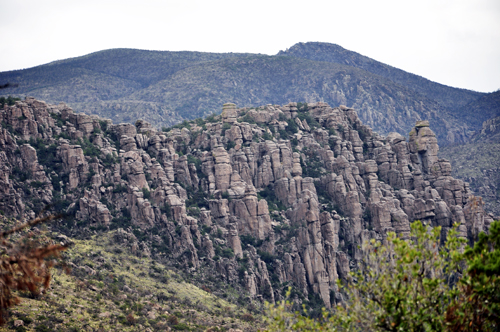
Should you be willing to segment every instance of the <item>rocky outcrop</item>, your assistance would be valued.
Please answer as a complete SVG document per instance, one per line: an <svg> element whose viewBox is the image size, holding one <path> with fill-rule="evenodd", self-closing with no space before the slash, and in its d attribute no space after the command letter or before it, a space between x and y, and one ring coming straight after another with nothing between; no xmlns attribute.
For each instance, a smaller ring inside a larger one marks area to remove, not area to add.
<svg viewBox="0 0 500 332"><path fill-rule="evenodd" d="M244 288L252 299L273 301L281 298L284 285L293 285L304 301L311 295L318 296L327 308L342 300L336 280L347 278L361 256L360 243L370 239L382 239L391 231L407 239L412 221L419 219L433 227L441 226L443 238L455 222L461 235L473 242L481 231L487 230L492 219L485 211L481 199L472 196L467 184L452 177L449 161L438 158L437 140L427 121L417 122L408 139L396 132L382 137L362 123L353 109L343 106L333 108L324 103L269 105L255 109L239 109L233 104L224 104L222 116L182 124L165 131L158 131L145 121L115 125L107 120L76 114L65 105L52 106L29 98L1 111L1 117L5 124L0 134L0 208L5 214L29 217L41 210L43 205L55 202L78 222L78 227L123 228L115 234L116 241L125 243L136 255L175 260L175 264L191 272L210 271L232 286ZM140 241L131 232L144 234Z"/></svg>

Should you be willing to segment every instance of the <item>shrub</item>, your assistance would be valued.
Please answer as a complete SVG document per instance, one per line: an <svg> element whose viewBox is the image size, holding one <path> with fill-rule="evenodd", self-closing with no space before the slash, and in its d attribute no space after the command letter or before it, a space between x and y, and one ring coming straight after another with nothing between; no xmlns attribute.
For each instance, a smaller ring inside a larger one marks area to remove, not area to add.
<svg viewBox="0 0 500 332"><path fill-rule="evenodd" d="M251 314L247 313L245 314L243 314L240 319L247 322L251 322L254 321L254 317Z"/></svg>
<svg viewBox="0 0 500 332"><path fill-rule="evenodd" d="M288 125L287 126L285 129L286 131L287 132L293 135L294 134L298 132L298 128L296 123L295 123L294 119L288 119L287 122Z"/></svg>
<svg viewBox="0 0 500 332"><path fill-rule="evenodd" d="M498 331L500 328L500 220L491 225L488 235L481 233L473 248L467 248L464 254L468 267L464 276L459 282L456 292L457 296L446 312L446 320L452 331Z"/></svg>
<svg viewBox="0 0 500 332"><path fill-rule="evenodd" d="M180 323L171 327L175 330L176 330L185 331L183 330L189 331L190 329L188 325L184 323Z"/></svg>
<svg viewBox="0 0 500 332"><path fill-rule="evenodd" d="M0 232L0 250L2 254L0 258L0 324L4 324L8 309L21 301L13 291L28 291L34 296L38 296L42 290L49 288L51 277L50 269L54 264L54 258L58 258L61 251L66 249L68 245L41 244L45 241L34 237L29 233L15 240L8 239L9 235L18 234L25 229L43 223L60 218L60 215L52 215L42 218L37 218L28 222L16 226L9 230Z"/></svg>
<svg viewBox="0 0 500 332"><path fill-rule="evenodd" d="M460 249L464 241L458 238L456 227L448 232L446 243L440 248L441 227L429 229L419 221L412 223L410 240L404 240L397 237L395 233L388 233L386 246L374 240L362 245L363 260L359 263L359 270L350 274L350 281L344 288L347 292L346 307L340 306L331 315L324 308L319 321L297 312L292 314L289 310L291 303L283 301L277 305L268 305L269 325L268 331L316 331L321 330L364 331L442 331L446 329L444 312L455 295L451 286L461 263Z"/></svg>
<svg viewBox="0 0 500 332"><path fill-rule="evenodd" d="M241 118L238 119L238 122L246 122L250 124L256 124L255 120L250 116L247 114Z"/></svg>
<svg viewBox="0 0 500 332"><path fill-rule="evenodd" d="M266 131L265 131L262 136L263 139L266 140L272 140L273 138L273 136Z"/></svg>
<svg viewBox="0 0 500 332"><path fill-rule="evenodd" d="M2 109L6 103L8 105L10 106L14 105L16 101L20 101L22 99L15 97L13 97L9 95L7 98L3 97L0 97L0 105ZM9 84L8 82L7 84Z"/></svg>
<svg viewBox="0 0 500 332"><path fill-rule="evenodd" d="M298 102L297 104L297 108L299 112L308 112L309 108L308 110L308 104L306 102L302 103L303 102Z"/></svg>
<svg viewBox="0 0 500 332"><path fill-rule="evenodd" d="M210 123L214 123L218 122L217 117L216 119L217 115L214 113L212 114L206 118L206 121Z"/></svg>
<svg viewBox="0 0 500 332"><path fill-rule="evenodd" d="M126 317L127 323L130 325L135 325L136 319L132 313L129 313Z"/></svg>
<svg viewBox="0 0 500 332"><path fill-rule="evenodd" d="M175 315L170 315L167 320L168 321L170 325L175 325L179 324L179 321L177 316Z"/></svg>

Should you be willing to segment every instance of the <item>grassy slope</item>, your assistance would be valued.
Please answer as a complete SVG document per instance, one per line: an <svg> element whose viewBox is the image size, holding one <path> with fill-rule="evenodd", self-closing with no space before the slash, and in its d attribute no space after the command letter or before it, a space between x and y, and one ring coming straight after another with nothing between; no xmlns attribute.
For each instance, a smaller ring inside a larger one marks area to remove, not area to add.
<svg viewBox="0 0 500 332"><path fill-rule="evenodd" d="M180 275L147 258L137 258L111 242L112 232L93 236L91 240L75 240L75 245L65 253L66 261L74 264L71 275L67 275L61 270L54 269L52 286L48 292L37 299L23 297L21 304L11 309L11 316L7 325L1 328L0 331L16 330L13 326L14 321L20 319L26 322L25 327L28 331L75 331L101 328L105 331L135 331L149 328L153 331L164 330L169 326L174 330L203 331L209 327L222 331L231 328L239 328L246 331L255 331L262 324L256 320L249 322L253 316L243 309L184 281ZM93 275L82 270L80 266L86 266L97 272ZM132 324L126 320L130 313L136 321Z"/></svg>

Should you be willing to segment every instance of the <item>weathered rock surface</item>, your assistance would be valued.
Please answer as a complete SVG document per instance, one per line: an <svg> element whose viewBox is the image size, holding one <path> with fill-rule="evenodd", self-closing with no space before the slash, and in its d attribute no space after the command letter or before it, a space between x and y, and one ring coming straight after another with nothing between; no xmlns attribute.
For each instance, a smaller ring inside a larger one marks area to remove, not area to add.
<svg viewBox="0 0 500 332"><path fill-rule="evenodd" d="M432 226L442 226L443 237L454 223L458 223L461 234L471 241L488 228L493 218L486 213L481 199L472 195L466 182L452 178L449 161L437 158L438 144L428 122L418 122L407 139L396 132L383 138L361 123L355 111L344 106L333 108L322 102L299 107L295 102L283 106L269 105L255 109L237 109L234 104L225 104L218 122L197 121L161 133L144 121L137 121L136 126L125 124L113 125L110 121L75 113L64 104L54 106L28 98L0 111L0 120L5 124L0 133L0 208L4 213L28 218L39 212L44 205L56 202L81 225L118 228L114 238L139 256L169 257L189 271L212 271L229 284L245 288L251 298L271 301L282 298L283 285L292 284L305 299L309 293L317 294L328 308L341 299L336 279L345 279L360 257L359 245L370 238L383 239L390 230L405 238L409 236L411 222L419 219ZM150 234L140 241L132 234L134 229Z"/></svg>

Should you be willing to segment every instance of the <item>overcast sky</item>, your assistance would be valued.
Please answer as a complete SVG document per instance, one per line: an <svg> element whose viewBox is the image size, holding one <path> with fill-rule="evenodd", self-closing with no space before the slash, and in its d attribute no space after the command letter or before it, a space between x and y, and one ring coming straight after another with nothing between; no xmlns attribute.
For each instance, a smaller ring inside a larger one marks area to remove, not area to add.
<svg viewBox="0 0 500 332"><path fill-rule="evenodd" d="M500 90L500 0L421 0L417 1L389 0L274 1L167 0L117 1L95 0L0 0L0 71L28 68L53 61L83 55L108 48L134 48L150 50L259 53L272 55L299 42L316 41L334 43L382 62L447 85L486 92Z"/></svg>

